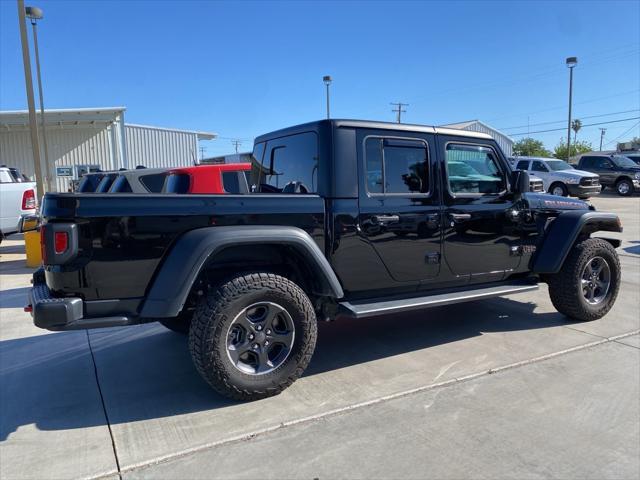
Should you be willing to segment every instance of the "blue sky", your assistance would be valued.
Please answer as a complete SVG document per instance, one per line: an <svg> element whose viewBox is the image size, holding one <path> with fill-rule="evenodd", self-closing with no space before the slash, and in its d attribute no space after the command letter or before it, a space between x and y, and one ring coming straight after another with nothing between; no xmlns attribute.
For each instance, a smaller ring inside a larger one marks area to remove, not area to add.
<svg viewBox="0 0 640 480"><path fill-rule="evenodd" d="M359 118L394 121L389 102L409 102L403 121L433 125L478 118L511 134L566 127L568 72L563 62L567 56L579 56L574 83L574 116L588 124L640 116L640 1L531 2L283 2L73 1L37 0L46 17L38 24L46 108L127 106L126 120L133 123L218 132L223 138L206 144L208 155L232 152L231 138L243 138L242 150L249 150L253 136L292 124L323 118L325 114L323 75L332 75L332 117ZM26 102L15 0L0 0L0 109L26 109ZM607 124L605 142L625 139L640 135L638 120ZM557 144L564 131L531 134L551 147ZM597 126L583 128L577 137L598 144L600 131Z"/></svg>

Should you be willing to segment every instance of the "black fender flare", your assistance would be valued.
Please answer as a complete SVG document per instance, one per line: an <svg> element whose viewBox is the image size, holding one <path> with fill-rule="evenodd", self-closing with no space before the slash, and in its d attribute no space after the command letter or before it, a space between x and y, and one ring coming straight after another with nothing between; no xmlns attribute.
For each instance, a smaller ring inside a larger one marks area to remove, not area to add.
<svg viewBox="0 0 640 480"><path fill-rule="evenodd" d="M309 262L309 266L320 281L323 295L338 299L344 296L343 289L331 266L321 250L308 233L299 228L286 226L221 226L192 230L182 235L166 255L166 260L160 265L139 315L144 318L161 318L178 316L196 279L206 262L226 247L232 246L256 244L271 244L288 245L300 251Z"/></svg>
<svg viewBox="0 0 640 480"><path fill-rule="evenodd" d="M577 210L572 210L560 213L547 230L542 244L538 249L532 261L532 272L542 274L553 274L559 271L579 235L584 234L589 235L597 231L605 231L622 232L622 226L618 216L612 213ZM619 241L609 240L614 246L619 246Z"/></svg>

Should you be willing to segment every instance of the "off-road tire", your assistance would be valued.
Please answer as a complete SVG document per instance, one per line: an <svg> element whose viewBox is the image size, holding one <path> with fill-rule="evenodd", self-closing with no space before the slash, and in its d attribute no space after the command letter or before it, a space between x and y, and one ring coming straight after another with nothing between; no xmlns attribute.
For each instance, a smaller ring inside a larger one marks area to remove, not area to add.
<svg viewBox="0 0 640 480"><path fill-rule="evenodd" d="M308 364L314 351L317 337L317 322L315 312L311 302L303 290L293 282L281 276L269 273L250 273L236 276L212 289L201 299L194 316L189 334L189 346L192 358L198 372L215 391L230 398L244 401L261 399L279 394L301 376ZM284 307L291 317L295 328L295 335L292 348L286 360L273 371L259 375L245 373L237 368L231 361L227 353L227 332L236 315L251 304L262 302L275 302Z"/></svg>
<svg viewBox="0 0 640 480"><path fill-rule="evenodd" d="M192 311L182 312L178 317L168 318L159 319L159 323L171 331L185 335L189 334L190 325L195 312Z"/></svg>
<svg viewBox="0 0 640 480"><path fill-rule="evenodd" d="M631 180L626 178L622 178L616 182L616 193L621 196L630 196L633 194L634 188L633 184ZM621 193L620 188L621 184L627 184L627 189L625 193Z"/></svg>
<svg viewBox="0 0 640 480"><path fill-rule="evenodd" d="M561 182L554 182L549 188L549 189L548 193L553 194L553 190L557 187L561 187L562 191L562 195L559 195L564 197L568 196L568 190L566 186Z"/></svg>
<svg viewBox="0 0 640 480"><path fill-rule="evenodd" d="M605 240L596 238L590 238L577 243L571 250L558 274L548 275L547 280L551 300L554 306L559 312L576 321L590 321L598 319L607 314L614 304L619 290L621 269L618 256L613 246ZM601 257L605 259L611 270L611 283L606 297L597 305L590 305L584 297L581 284L582 273L587 263L595 257Z"/></svg>

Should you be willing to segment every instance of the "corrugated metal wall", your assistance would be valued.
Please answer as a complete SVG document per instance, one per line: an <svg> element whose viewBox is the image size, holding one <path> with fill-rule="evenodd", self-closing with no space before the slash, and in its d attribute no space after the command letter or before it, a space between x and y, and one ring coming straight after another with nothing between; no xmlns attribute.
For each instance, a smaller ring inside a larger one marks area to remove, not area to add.
<svg viewBox="0 0 640 480"><path fill-rule="evenodd" d="M115 170L121 167L116 124L108 125L103 124L89 127L83 126L72 126L68 127L50 126L46 130L52 174L55 175L55 167L73 167L73 177L55 177L55 186L58 191L67 191L72 180L76 177L77 167L84 165L98 165L103 170ZM150 168L157 167L188 166L193 164L193 159L197 157L198 139L195 133L161 129L134 125L125 125L125 131L129 168L133 168L137 165L143 165ZM0 131L0 164L15 166L28 176L34 179L33 159L30 138L28 129L12 129L8 131Z"/></svg>
<svg viewBox="0 0 640 480"><path fill-rule="evenodd" d="M492 136L496 141L499 145L506 156L512 156L513 146L513 141L508 137L493 129L485 127L485 126L479 123L474 123L466 127L462 130L475 131L488 134Z"/></svg>
<svg viewBox="0 0 640 480"><path fill-rule="evenodd" d="M126 140L129 168L134 168L138 165L157 168L193 165L198 156L198 142L196 133L171 130L142 126L125 124L126 128Z"/></svg>

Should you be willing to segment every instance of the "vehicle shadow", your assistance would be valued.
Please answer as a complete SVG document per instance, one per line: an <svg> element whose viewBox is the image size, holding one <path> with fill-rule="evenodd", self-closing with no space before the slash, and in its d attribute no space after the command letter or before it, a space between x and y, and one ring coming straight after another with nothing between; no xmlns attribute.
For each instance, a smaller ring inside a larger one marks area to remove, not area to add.
<svg viewBox="0 0 640 480"><path fill-rule="evenodd" d="M15 260L3 261L5 260L0 261L0 274L4 275L19 274L28 274L33 272L36 268L26 267L26 260L22 259L20 260Z"/></svg>
<svg viewBox="0 0 640 480"><path fill-rule="evenodd" d="M635 255L640 255L640 241L630 241L629 243L635 244L635 245L624 247L623 250L627 253Z"/></svg>
<svg viewBox="0 0 640 480"><path fill-rule="evenodd" d="M0 309L11 308L21 308L25 306L28 302L28 293L31 287L19 287L21 288L7 289L3 289L0 296Z"/></svg>
<svg viewBox="0 0 640 480"><path fill-rule="evenodd" d="M232 407L239 404L215 394L201 378L193 366L188 350L186 337L169 331L156 323L145 325L92 331L88 337L85 331L46 334L0 342L0 402L3 406L0 417L0 442L21 426L35 424L39 430L65 430L106 424L97 390L91 352L86 341L90 338L102 392L111 424L117 424ZM475 337L491 332L504 332L554 327L566 323L566 319L558 313L533 314L536 305L503 298L429 309L414 313L365 319L344 319L320 325L316 352L306 372L306 377L383 358Z"/></svg>

